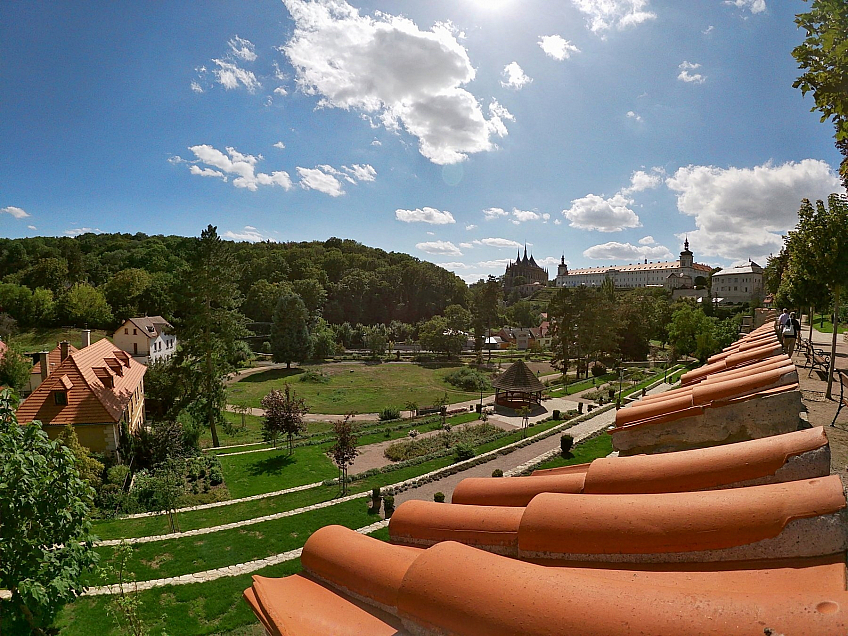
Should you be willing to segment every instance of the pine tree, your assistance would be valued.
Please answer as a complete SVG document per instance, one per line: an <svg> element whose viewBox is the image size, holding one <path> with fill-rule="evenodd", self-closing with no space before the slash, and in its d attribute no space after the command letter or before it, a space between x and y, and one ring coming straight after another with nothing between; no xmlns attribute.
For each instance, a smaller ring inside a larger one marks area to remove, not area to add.
<svg viewBox="0 0 848 636"><path fill-rule="evenodd" d="M307 308L299 296L291 292L286 292L281 295L274 310L271 337L272 352L275 362L286 362L289 369L292 362L302 362L307 359L310 353L312 344L309 328L310 317Z"/></svg>

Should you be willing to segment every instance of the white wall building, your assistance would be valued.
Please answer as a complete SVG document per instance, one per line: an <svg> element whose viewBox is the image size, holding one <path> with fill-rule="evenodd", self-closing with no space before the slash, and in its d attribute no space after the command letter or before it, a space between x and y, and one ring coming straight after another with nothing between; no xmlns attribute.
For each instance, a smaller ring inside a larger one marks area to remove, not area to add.
<svg viewBox="0 0 848 636"><path fill-rule="evenodd" d="M160 316L128 318L123 325L117 329L112 338L114 344L122 350L132 355L134 359L146 365L158 361L165 361L175 354L176 346L176 338L173 334L173 327L169 322Z"/></svg>
<svg viewBox="0 0 848 636"><path fill-rule="evenodd" d="M671 290L679 288L691 287L698 276L706 278L711 270L709 266L695 263L693 254L689 249L688 238L678 261L658 262L648 262L617 266L589 268L569 270L563 259L558 267L556 282L557 287L578 287L582 285L589 287L600 287L607 277L612 278L616 288L629 288L661 286Z"/></svg>
<svg viewBox="0 0 848 636"><path fill-rule="evenodd" d="M720 302L733 303L751 302L755 299L761 300L763 296L763 268L754 262L750 260L748 263L721 270L713 274L711 287L713 296L719 298Z"/></svg>

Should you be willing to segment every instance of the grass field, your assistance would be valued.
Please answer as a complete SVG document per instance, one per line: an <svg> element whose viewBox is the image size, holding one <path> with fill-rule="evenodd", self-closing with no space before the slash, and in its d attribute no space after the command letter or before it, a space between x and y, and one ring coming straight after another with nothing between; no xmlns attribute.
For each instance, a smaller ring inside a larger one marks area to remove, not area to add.
<svg viewBox="0 0 848 636"><path fill-rule="evenodd" d="M348 412L367 413L378 412L387 407L404 408L407 402L413 401L422 407L436 404L446 393L448 401L452 403L479 398L479 393L458 390L444 380L445 375L462 366L456 365L381 364L350 364L336 363L289 369L273 369L248 376L229 387L228 401L259 408L261 399L273 389L280 389L288 382L299 396L305 399L312 413L343 414ZM299 376L307 369L324 372L329 378L328 383L309 383L299 381Z"/></svg>
<svg viewBox="0 0 848 636"><path fill-rule="evenodd" d="M830 315L816 314L815 319L812 326L817 330L823 333L833 333L833 326ZM848 326L839 323L837 333L844 333ZM805 325L805 328L802 328L802 333L806 327L808 332L808 326Z"/></svg>
<svg viewBox="0 0 848 636"><path fill-rule="evenodd" d="M601 434L575 446L566 458L558 456L539 466L538 469L548 469L591 462L595 459L609 455L613 451L611 435Z"/></svg>
<svg viewBox="0 0 848 636"><path fill-rule="evenodd" d="M35 352L45 350L53 350L61 340L67 340L75 347L80 348L82 329L57 327L57 328L27 330L14 335L9 340L9 344L16 346L27 352ZM107 336L107 332L102 330L91 330L91 342L93 343Z"/></svg>

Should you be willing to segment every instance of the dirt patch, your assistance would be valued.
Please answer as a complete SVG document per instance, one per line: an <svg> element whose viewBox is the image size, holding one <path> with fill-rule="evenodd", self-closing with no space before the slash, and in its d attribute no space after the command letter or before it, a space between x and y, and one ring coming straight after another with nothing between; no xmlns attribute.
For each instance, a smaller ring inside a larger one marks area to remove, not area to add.
<svg viewBox="0 0 848 636"><path fill-rule="evenodd" d="M151 569L156 570L164 563L169 561L174 557L169 553L163 553L150 560L140 560L143 564Z"/></svg>

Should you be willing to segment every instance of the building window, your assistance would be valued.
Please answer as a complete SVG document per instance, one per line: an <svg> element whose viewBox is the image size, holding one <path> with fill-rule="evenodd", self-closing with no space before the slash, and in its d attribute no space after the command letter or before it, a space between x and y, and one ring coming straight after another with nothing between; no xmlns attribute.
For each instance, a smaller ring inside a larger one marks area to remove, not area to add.
<svg viewBox="0 0 848 636"><path fill-rule="evenodd" d="M135 327L133 330L133 335L137 335L137 330Z"/></svg>
<svg viewBox="0 0 848 636"><path fill-rule="evenodd" d="M129 332L128 328L125 328L124 330L124 334L127 335L128 335Z"/></svg>
<svg viewBox="0 0 848 636"><path fill-rule="evenodd" d="M67 391L54 391L54 401L55 405L60 406L67 406L68 402Z"/></svg>

